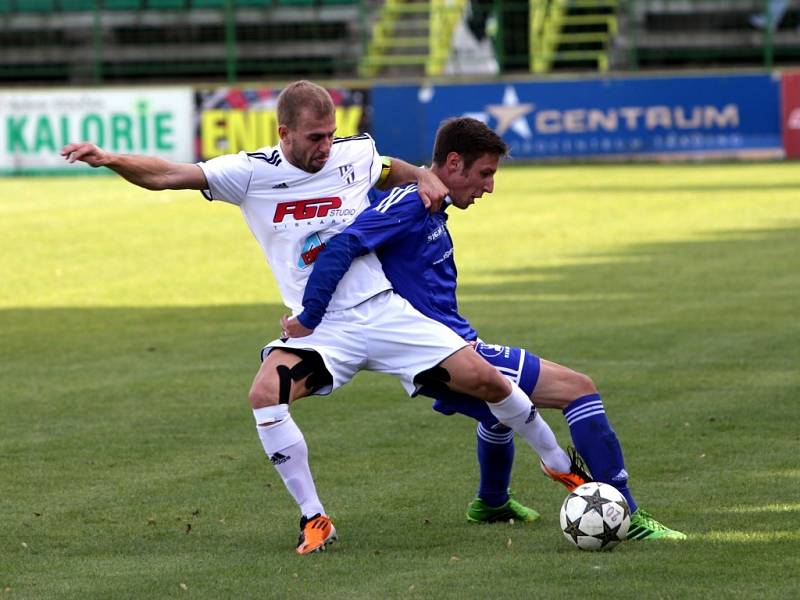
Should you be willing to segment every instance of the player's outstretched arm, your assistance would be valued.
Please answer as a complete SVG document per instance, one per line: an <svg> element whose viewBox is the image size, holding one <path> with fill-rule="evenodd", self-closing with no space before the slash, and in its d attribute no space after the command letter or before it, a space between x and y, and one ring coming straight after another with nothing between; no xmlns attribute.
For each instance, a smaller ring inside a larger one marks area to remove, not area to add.
<svg viewBox="0 0 800 600"><path fill-rule="evenodd" d="M448 189L436 175L424 167L417 167L399 159L391 158L391 168L388 176L380 189L387 189L416 181L418 193L425 207L431 209L432 213L440 209L445 197L448 193Z"/></svg>
<svg viewBox="0 0 800 600"><path fill-rule="evenodd" d="M172 162L160 158L137 155L110 153L89 142L67 144L61 151L61 155L70 163L81 161L93 167L104 166L114 171L131 183L150 190L179 189L203 190L208 188L207 180L201 168L197 164Z"/></svg>

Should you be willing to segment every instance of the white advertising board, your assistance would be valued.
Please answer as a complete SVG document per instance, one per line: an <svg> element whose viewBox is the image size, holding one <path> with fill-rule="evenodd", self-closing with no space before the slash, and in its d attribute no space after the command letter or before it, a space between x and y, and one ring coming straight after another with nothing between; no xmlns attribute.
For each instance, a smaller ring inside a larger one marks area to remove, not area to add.
<svg viewBox="0 0 800 600"><path fill-rule="evenodd" d="M69 166L58 153L69 142L90 141L108 151L152 155L175 161L190 162L194 160L193 138L193 94L190 87L158 89L141 88L97 89L0 91L0 172L15 173L35 171L63 170ZM73 168L91 168L84 165Z"/></svg>

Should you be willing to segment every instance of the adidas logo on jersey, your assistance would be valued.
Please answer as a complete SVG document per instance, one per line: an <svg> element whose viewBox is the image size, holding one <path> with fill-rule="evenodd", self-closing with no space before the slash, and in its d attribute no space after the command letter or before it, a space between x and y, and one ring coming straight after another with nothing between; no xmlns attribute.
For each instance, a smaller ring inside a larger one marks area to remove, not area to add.
<svg viewBox="0 0 800 600"><path fill-rule="evenodd" d="M272 185L272 189L288 189L289 186L284 182L284 183L277 184L273 186Z"/></svg>
<svg viewBox="0 0 800 600"><path fill-rule="evenodd" d="M272 464L277 466L284 463L288 461L292 457L284 455L279 452L272 454L269 459Z"/></svg>

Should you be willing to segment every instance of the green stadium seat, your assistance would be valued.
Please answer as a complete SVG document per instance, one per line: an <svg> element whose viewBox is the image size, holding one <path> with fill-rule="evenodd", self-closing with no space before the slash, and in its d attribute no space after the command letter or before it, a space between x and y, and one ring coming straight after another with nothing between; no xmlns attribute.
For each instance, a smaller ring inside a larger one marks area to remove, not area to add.
<svg viewBox="0 0 800 600"><path fill-rule="evenodd" d="M192 8L223 8L227 5L227 0L190 0ZM267 7L272 5L272 0L233 0L235 6L244 7Z"/></svg>
<svg viewBox="0 0 800 600"><path fill-rule="evenodd" d="M143 0L102 0L104 8L108 10L138 10L142 8Z"/></svg>
<svg viewBox="0 0 800 600"><path fill-rule="evenodd" d="M297 7L312 6L317 4L317 0L277 0L277 5L285 7Z"/></svg>
<svg viewBox="0 0 800 600"><path fill-rule="evenodd" d="M95 6L100 4L100 0L94 1L96 0L60 0L59 3L61 10L66 11L91 11L95 9Z"/></svg>
<svg viewBox="0 0 800 600"><path fill-rule="evenodd" d="M54 0L16 0L16 8L17 12L50 12L55 10L55 5Z"/></svg>
<svg viewBox="0 0 800 600"><path fill-rule="evenodd" d="M186 7L187 3L186 0L147 0L147 8L162 10L169 9L180 9Z"/></svg>

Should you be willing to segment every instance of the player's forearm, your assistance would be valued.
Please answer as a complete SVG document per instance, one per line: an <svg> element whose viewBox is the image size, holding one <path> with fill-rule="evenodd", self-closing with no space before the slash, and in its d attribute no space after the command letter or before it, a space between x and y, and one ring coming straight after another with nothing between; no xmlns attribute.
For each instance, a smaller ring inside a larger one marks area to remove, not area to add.
<svg viewBox="0 0 800 600"><path fill-rule="evenodd" d="M104 165L115 172L128 181L138 186L151 190L180 189L171 185L170 173L174 170L173 163L160 158L146 156L108 153L108 161Z"/></svg>
<svg viewBox="0 0 800 600"><path fill-rule="evenodd" d="M350 234L345 231L331 239L315 261L314 268L306 285L303 298L303 312L297 315L297 319L303 326L313 330L319 325L326 311L335 290L356 257L367 251L355 235Z"/></svg>
<svg viewBox="0 0 800 600"><path fill-rule="evenodd" d="M382 190L418 181L420 176L424 172L424 168L415 166L400 159L395 158L391 158L391 167L388 176L381 186Z"/></svg>
<svg viewBox="0 0 800 600"><path fill-rule="evenodd" d="M413 182L417 182L417 190L423 205L432 212L438 212L448 192L447 188L437 176L430 170L420 167L416 167L398 159L391 159L391 166L388 176L380 187L385 189Z"/></svg>

